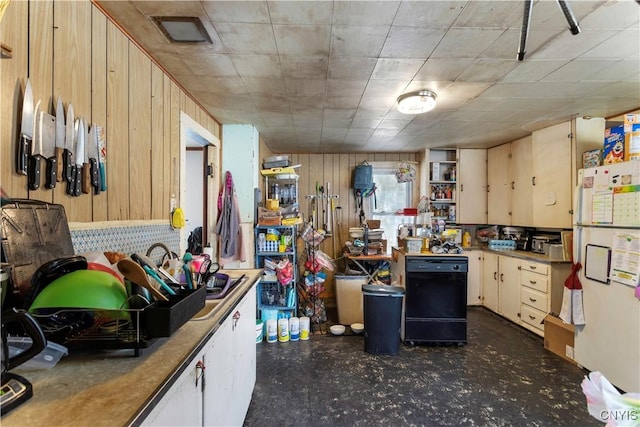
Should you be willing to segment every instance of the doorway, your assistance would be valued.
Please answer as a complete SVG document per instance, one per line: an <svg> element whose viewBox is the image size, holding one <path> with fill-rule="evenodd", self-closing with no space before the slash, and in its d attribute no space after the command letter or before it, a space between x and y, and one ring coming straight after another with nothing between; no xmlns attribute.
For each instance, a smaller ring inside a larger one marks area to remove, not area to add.
<svg viewBox="0 0 640 427"><path fill-rule="evenodd" d="M190 233L197 227L202 227L202 246L209 244L214 250L215 257L217 244L214 233L217 214L216 196L218 192L220 179L219 168L220 140L210 132L181 111L180 120L180 204L185 214L185 227L180 230L180 253L184 253L187 248L187 243Z"/></svg>

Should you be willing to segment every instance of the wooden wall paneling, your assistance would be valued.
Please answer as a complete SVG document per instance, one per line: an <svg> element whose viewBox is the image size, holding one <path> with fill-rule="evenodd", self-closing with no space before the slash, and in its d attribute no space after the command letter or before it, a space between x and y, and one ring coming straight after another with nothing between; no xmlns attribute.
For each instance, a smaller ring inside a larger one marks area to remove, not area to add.
<svg viewBox="0 0 640 427"><path fill-rule="evenodd" d="M163 144L162 187L164 191L163 206L161 213L161 218L169 218L170 211L171 183L171 129L172 125L171 112L171 84L172 82L169 76L165 74L163 78Z"/></svg>
<svg viewBox="0 0 640 427"><path fill-rule="evenodd" d="M151 219L151 196L152 182L151 159L151 60L136 46L130 42L129 47L129 162L130 173L129 180L130 219Z"/></svg>
<svg viewBox="0 0 640 427"><path fill-rule="evenodd" d="M91 70L92 79L91 126L97 125L106 127L107 121L107 20L104 14L94 6L92 9L92 24L91 28L92 32ZM92 195L93 208L92 221L106 221L108 218L108 207L109 191L104 191L97 195Z"/></svg>
<svg viewBox="0 0 640 427"><path fill-rule="evenodd" d="M7 7L0 26L0 41L12 48L12 59L0 59L0 81L2 92L0 99L0 106L2 113L0 117L0 188L11 197L20 198L27 198L27 178L16 173L16 161L17 145L20 138L21 117L24 88L28 74L29 43L28 38L28 2L12 1Z"/></svg>
<svg viewBox="0 0 640 427"><path fill-rule="evenodd" d="M54 29L53 79L54 93L62 98L65 104L72 103L76 119L82 117L87 120L91 116L91 18L92 6L90 2L70 2L60 1L54 3ZM55 197L57 202L65 205L68 221L88 222L92 220L92 209L91 196L82 193L79 197L74 197L64 194L64 189L56 187Z"/></svg>
<svg viewBox="0 0 640 427"><path fill-rule="evenodd" d="M129 40L113 23L107 22L107 127L106 131L107 149L107 190L109 199L108 216L109 221L129 219L129 105L128 101L129 91L129 75L128 58Z"/></svg>
<svg viewBox="0 0 640 427"><path fill-rule="evenodd" d="M302 166L297 170L299 175L299 191L300 211L305 221L309 221L310 204L310 200L305 197L309 195L310 175L308 171L309 163L309 154L300 154L292 156L292 164L301 164Z"/></svg>
<svg viewBox="0 0 640 427"><path fill-rule="evenodd" d="M344 242L348 240L348 216L351 211L351 203L353 199L353 194L351 190L351 172L350 157L353 155L340 155L338 165L339 178L338 181L338 193L339 195L338 204L340 212L336 212L336 220L340 220L338 236L335 237L339 239L337 247L341 249L344 245ZM335 255L338 256L342 254L340 253Z"/></svg>
<svg viewBox="0 0 640 427"><path fill-rule="evenodd" d="M29 28L37 28L41 31L29 31L29 75L33 91L34 106L40 101L39 110L48 113L52 113L52 96L53 88L52 84L53 42L53 2L30 2L29 13ZM41 160L40 187L36 190L29 190L29 198L49 202L53 202L53 195L51 190L45 188L44 183L45 167L45 161ZM37 135L34 135L34 141L33 150L37 149ZM49 157L54 153L44 151L42 156Z"/></svg>
<svg viewBox="0 0 640 427"><path fill-rule="evenodd" d="M180 114L181 97L184 96L181 90L175 82L171 81L170 92L171 111L170 146L171 194L173 194L179 207L180 203L180 189L179 187L180 171Z"/></svg>
<svg viewBox="0 0 640 427"><path fill-rule="evenodd" d="M164 218L165 195L167 192L164 187L163 178L165 174L164 161L165 154L164 147L164 74L158 66L152 63L151 68L151 164L151 218L156 219Z"/></svg>

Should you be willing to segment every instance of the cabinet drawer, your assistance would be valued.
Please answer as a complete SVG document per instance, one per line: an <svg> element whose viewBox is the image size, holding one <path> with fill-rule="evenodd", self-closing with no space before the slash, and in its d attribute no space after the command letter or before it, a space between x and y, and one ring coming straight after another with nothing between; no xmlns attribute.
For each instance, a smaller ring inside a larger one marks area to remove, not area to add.
<svg viewBox="0 0 640 427"><path fill-rule="evenodd" d="M545 276L527 271L522 271L521 276L521 284L526 287L532 288L546 294L548 291L548 278Z"/></svg>
<svg viewBox="0 0 640 427"><path fill-rule="evenodd" d="M523 286L521 289L521 301L522 303L535 308L541 311L547 311L548 304L548 298L547 294L540 292L530 288Z"/></svg>
<svg viewBox="0 0 640 427"><path fill-rule="evenodd" d="M545 276L549 274L549 267L551 267L547 264L539 263L528 261L523 261L521 265L521 269L524 271L529 271L544 275L546 275Z"/></svg>
<svg viewBox="0 0 640 427"><path fill-rule="evenodd" d="M526 305L521 305L521 320L526 323L532 326L541 331L544 331L543 320L546 315L546 313Z"/></svg>

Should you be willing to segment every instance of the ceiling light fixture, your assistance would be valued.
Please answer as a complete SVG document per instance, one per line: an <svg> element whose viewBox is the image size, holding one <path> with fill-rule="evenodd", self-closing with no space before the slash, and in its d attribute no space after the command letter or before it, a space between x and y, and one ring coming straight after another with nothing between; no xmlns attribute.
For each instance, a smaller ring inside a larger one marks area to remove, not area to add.
<svg viewBox="0 0 640 427"><path fill-rule="evenodd" d="M207 32L201 20L197 17L165 16L151 17L162 32L171 42L180 43L200 43L202 42L213 43Z"/></svg>
<svg viewBox="0 0 640 427"><path fill-rule="evenodd" d="M419 114L427 112L435 108L436 104L436 98L437 96L435 92L428 90L421 90L400 95L397 100L398 104L398 111L404 114Z"/></svg>

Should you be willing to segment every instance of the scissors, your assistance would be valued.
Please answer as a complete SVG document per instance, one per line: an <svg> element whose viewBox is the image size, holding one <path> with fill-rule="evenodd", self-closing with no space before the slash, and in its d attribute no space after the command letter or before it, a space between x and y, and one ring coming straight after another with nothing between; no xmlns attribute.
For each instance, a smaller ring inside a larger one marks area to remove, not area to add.
<svg viewBox="0 0 640 427"><path fill-rule="evenodd" d="M201 283L206 284L215 273L219 271L220 267L218 263L213 261L207 256L205 260L201 264L198 273L201 279Z"/></svg>

